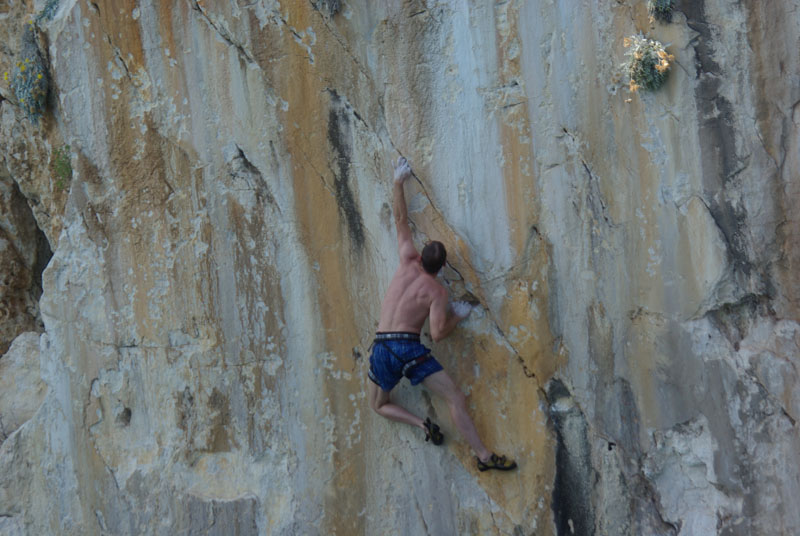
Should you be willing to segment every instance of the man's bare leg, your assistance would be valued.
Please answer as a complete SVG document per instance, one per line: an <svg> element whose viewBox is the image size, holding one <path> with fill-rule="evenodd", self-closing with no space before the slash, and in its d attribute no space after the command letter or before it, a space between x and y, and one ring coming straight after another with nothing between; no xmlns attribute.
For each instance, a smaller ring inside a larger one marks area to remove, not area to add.
<svg viewBox="0 0 800 536"><path fill-rule="evenodd" d="M368 395L371 408L380 415L384 417L392 420L409 424L420 428L426 430L423 420L400 406L390 402L389 392L385 391L379 387L373 382L369 380Z"/></svg>
<svg viewBox="0 0 800 536"><path fill-rule="evenodd" d="M486 462L492 454L485 446L480 439L474 424L467 410L465 397L462 392L455 384L445 371L439 371L429 376L423 380L423 385L446 400L453 420L461 435L466 440L480 460Z"/></svg>

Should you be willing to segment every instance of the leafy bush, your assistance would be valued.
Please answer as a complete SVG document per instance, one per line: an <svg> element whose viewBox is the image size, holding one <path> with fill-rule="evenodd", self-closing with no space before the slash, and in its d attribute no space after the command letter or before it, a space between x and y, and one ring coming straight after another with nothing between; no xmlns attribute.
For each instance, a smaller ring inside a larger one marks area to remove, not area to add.
<svg viewBox="0 0 800 536"><path fill-rule="evenodd" d="M49 79L47 70L36 43L35 30L31 20L23 35L22 42L22 59L16 63L16 70L12 73L4 72L4 80L9 81L19 104L31 121L35 124L45 109L49 85Z"/></svg>
<svg viewBox="0 0 800 536"><path fill-rule="evenodd" d="M648 0L648 10L652 21L657 19L667 23L671 22L673 7L673 0Z"/></svg>
<svg viewBox="0 0 800 536"><path fill-rule="evenodd" d="M635 92L639 89L656 90L662 86L667 78L674 56L667 53L664 47L660 42L647 39L639 35L624 38L624 46L631 49L625 54L629 57L624 65L630 78L629 90Z"/></svg>

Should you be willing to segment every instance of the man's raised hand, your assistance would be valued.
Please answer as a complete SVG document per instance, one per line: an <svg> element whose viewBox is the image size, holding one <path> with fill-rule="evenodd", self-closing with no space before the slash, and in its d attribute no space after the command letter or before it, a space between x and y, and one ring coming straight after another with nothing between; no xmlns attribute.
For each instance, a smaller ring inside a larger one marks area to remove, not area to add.
<svg viewBox="0 0 800 536"><path fill-rule="evenodd" d="M403 157L399 157L395 166L394 171L394 179L395 183L402 183L410 177L412 172L407 160Z"/></svg>

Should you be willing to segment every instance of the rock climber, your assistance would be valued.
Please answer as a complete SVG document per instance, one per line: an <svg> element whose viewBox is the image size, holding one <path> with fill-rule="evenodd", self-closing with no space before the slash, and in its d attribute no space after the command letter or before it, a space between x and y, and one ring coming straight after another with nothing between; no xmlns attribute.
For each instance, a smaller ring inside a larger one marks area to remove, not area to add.
<svg viewBox="0 0 800 536"><path fill-rule="evenodd" d="M400 264L391 281L382 304L378 331L374 340L370 360L368 393L371 408L383 417L415 426L425 431L425 440L440 446L444 439L439 427L428 418L424 421L401 406L390 401L390 392L405 375L413 386L421 383L427 388L445 399L455 425L476 454L477 467L481 472L491 469L508 470L516 468L516 462L489 451L479 437L474 424L467 411L465 397L440 364L420 341L420 332L426 318L430 317L430 334L435 343L448 336L460 321L470 314L472 306L465 302L448 303L447 289L435 279L446 260L446 251L442 242L434 241L427 244L420 255L412 241L404 193L404 183L412 174L410 166L402 156L394 167L393 210L398 239Z"/></svg>

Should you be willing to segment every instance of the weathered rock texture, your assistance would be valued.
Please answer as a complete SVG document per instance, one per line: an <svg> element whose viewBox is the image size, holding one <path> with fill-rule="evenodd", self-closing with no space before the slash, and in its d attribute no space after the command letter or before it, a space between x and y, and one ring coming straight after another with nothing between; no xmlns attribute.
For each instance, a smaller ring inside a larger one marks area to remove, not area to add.
<svg viewBox="0 0 800 536"><path fill-rule="evenodd" d="M9 230L31 214L54 252L41 283L42 335L26 334L0 360L0 416L8 428L0 432L0 532L11 534L730 534L800 534L800 442L796 420L800 415L800 296L797 204L800 200L800 11L796 1L678 0L672 25L649 23L645 1L559 2L548 0L489 2L242 0L60 0L52 18L40 18L37 36L52 79L48 111L36 126L23 117L7 84L0 86L0 176L4 201L0 261L4 281L2 339L35 328L37 244L36 233L8 239ZM517 457L520 467L514 474L478 474L441 401L404 385L394 396L413 409L441 421L448 438L445 449L422 443L419 432L370 413L365 398L367 356L382 297L397 261L390 200L391 160L408 156L420 180L406 188L416 240L440 239L448 245L450 264L442 276L454 297L470 292L483 304L435 353L468 395L478 428L490 446ZM665 42L677 59L665 89L631 96L624 87L622 38L638 31ZM19 59L22 28L46 3L18 0L0 4L0 68L9 71ZM54 150L71 146L72 178L60 182L53 172Z"/></svg>

